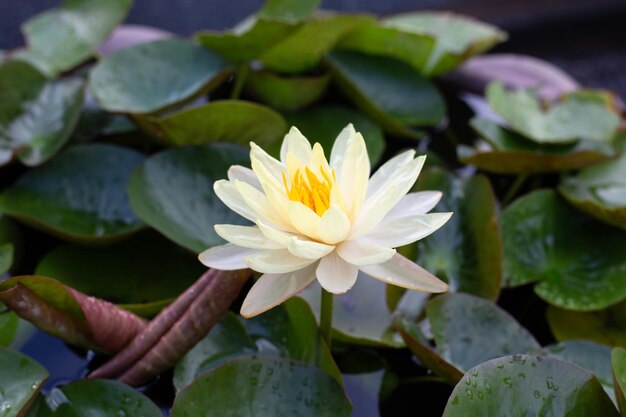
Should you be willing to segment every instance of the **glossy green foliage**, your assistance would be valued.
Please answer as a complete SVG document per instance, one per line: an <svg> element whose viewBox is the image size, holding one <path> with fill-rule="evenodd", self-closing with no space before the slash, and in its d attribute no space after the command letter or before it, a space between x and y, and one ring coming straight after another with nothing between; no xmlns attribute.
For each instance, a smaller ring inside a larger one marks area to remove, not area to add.
<svg viewBox="0 0 626 417"><path fill-rule="evenodd" d="M48 377L47 371L37 362L22 354L2 347L0 347L0 369L2 369L0 376L0 410L2 417L13 417L22 416L28 408L30 403L37 394Z"/></svg>

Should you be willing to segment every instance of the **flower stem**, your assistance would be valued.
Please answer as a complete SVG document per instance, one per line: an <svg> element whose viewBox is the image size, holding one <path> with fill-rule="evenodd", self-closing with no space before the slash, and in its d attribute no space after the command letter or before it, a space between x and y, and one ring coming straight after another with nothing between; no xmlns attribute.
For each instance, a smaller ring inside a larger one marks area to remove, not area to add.
<svg viewBox="0 0 626 417"><path fill-rule="evenodd" d="M321 291L321 303L320 326L320 332L323 339L328 347L329 351L331 348L331 334L332 328L333 306L333 294L329 292L322 288Z"/></svg>
<svg viewBox="0 0 626 417"><path fill-rule="evenodd" d="M246 62L241 64L236 73L235 78L235 84L231 93L230 99L238 99L242 91L243 87L248 75L250 69L248 63Z"/></svg>

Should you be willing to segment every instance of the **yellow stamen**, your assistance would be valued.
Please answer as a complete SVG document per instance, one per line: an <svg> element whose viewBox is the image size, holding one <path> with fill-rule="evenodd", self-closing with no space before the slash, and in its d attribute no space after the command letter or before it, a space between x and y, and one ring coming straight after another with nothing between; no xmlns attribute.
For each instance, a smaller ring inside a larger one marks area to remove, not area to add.
<svg viewBox="0 0 626 417"><path fill-rule="evenodd" d="M319 167L321 178L312 170L307 166L304 167L304 172L298 168L294 173L289 184L287 180L287 175L283 170L282 177L287 196L290 200L299 202L310 208L321 217L330 206L330 199L331 190L336 182L336 178L334 170L329 171L328 165Z"/></svg>

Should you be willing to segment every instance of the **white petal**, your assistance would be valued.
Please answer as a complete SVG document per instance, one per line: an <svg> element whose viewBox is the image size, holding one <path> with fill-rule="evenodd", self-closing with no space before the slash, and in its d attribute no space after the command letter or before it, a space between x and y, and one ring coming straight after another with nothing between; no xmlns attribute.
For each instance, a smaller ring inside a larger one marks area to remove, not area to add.
<svg viewBox="0 0 626 417"><path fill-rule="evenodd" d="M269 239L285 248L289 245L289 241L294 234L286 232L279 230L264 222L259 219L256 223L262 233Z"/></svg>
<svg viewBox="0 0 626 417"><path fill-rule="evenodd" d="M286 230L292 230L290 223L284 218L279 215L267 198L265 194L246 183L235 179L235 187L247 205L249 207L253 210L256 216L250 220L255 221L259 219L269 220L276 225Z"/></svg>
<svg viewBox="0 0 626 417"><path fill-rule="evenodd" d="M367 198L378 191L392 180L398 170L405 166L413 160L415 154L415 150L407 150L392 158L380 167L372 176L369 181L368 187Z"/></svg>
<svg viewBox="0 0 626 417"><path fill-rule="evenodd" d="M318 230L318 226L320 222L320 217L312 210L310 208L299 202L289 201L289 218L294 228L302 234L314 240L319 240Z"/></svg>
<svg viewBox="0 0 626 417"><path fill-rule="evenodd" d="M294 271L305 267L316 261L316 259L308 259L296 257L286 249L276 249L278 250L258 251L248 256L245 259L246 264L253 270L264 273L285 273Z"/></svg>
<svg viewBox="0 0 626 417"><path fill-rule="evenodd" d="M347 211L348 216L353 222L361 208L367 192L368 183L370 171L370 166L365 143L362 134L358 133L349 139L345 152L343 163L336 173L337 175L337 181L342 192Z"/></svg>
<svg viewBox="0 0 626 417"><path fill-rule="evenodd" d="M262 233L258 227L254 226L243 226L235 225L222 224L218 225L215 225L215 230L218 235L229 242L242 247L261 249L274 249L285 248L269 239Z"/></svg>
<svg viewBox="0 0 626 417"><path fill-rule="evenodd" d="M214 183L214 190L219 199L229 208L246 219L253 221L259 217L257 213L250 208L232 182L225 180L219 180Z"/></svg>
<svg viewBox="0 0 626 417"><path fill-rule="evenodd" d="M252 169L256 176L260 176L259 167L263 167L263 169L266 174L266 179L282 184L282 174L286 167L285 165L268 154L261 148L255 144L251 143L251 149L250 156Z"/></svg>
<svg viewBox="0 0 626 417"><path fill-rule="evenodd" d="M344 241L347 237L351 228L351 224L346 214L336 205L332 205L329 209L324 212L318 225L317 234L322 242L332 245Z"/></svg>
<svg viewBox="0 0 626 417"><path fill-rule="evenodd" d="M249 168L238 165L232 165L228 170L227 174L230 181L239 180L247 183L260 190L261 190L261 185L254 171Z"/></svg>
<svg viewBox="0 0 626 417"><path fill-rule="evenodd" d="M445 224L451 217L453 213L430 213L404 217L398 217L388 220L384 220L369 233L366 236L367 239L381 245L395 248L406 245L421 239L431 234Z"/></svg>
<svg viewBox="0 0 626 417"><path fill-rule="evenodd" d="M311 145L304 135L294 126L290 130L285 136L281 148L281 160L285 165L286 161L286 157L287 153L291 152L304 164L308 164L311 156Z"/></svg>
<svg viewBox="0 0 626 417"><path fill-rule="evenodd" d="M352 264L361 266L386 262L388 260L396 253L395 249L378 244L378 242L371 242L364 239L357 239L355 240L347 241L340 244L337 248L337 252L343 259Z"/></svg>
<svg viewBox="0 0 626 417"><path fill-rule="evenodd" d="M348 142L356 133L354 126L350 123L341 131L335 140L331 151L330 160L330 167L335 169L338 171L343 163L345 153Z"/></svg>
<svg viewBox="0 0 626 417"><path fill-rule="evenodd" d="M248 267L245 261L245 257L253 253L258 252L258 249L245 248L230 243L224 245L212 247L199 254L198 258L202 264L208 267L223 270L230 270L247 269Z"/></svg>
<svg viewBox="0 0 626 417"><path fill-rule="evenodd" d="M374 278L393 285L413 290L436 293L444 292L448 290L448 285L418 265L397 253L386 263L358 267L360 270Z"/></svg>
<svg viewBox="0 0 626 417"><path fill-rule="evenodd" d="M334 252L321 259L316 271L317 278L320 284L325 290L335 294L341 294L346 292L353 286L356 281L358 273L358 267L349 263L344 260Z"/></svg>
<svg viewBox="0 0 626 417"><path fill-rule="evenodd" d="M280 304L298 293L308 286L315 278L315 271L316 263L308 267L288 273L282 274L265 274L260 277L248 293L242 305L240 313L244 317L249 318L262 313Z"/></svg>
<svg viewBox="0 0 626 417"><path fill-rule="evenodd" d="M332 252L336 248L333 246L320 243L308 240L304 240L294 236L290 240L287 248L291 254L301 258L312 259L318 259Z"/></svg>
<svg viewBox="0 0 626 417"><path fill-rule="evenodd" d="M397 205L392 208L386 216L385 219L389 219L397 217L404 217L414 215L424 214L428 212L436 206L442 197L442 193L438 191L422 191L418 192L410 193L404 196Z"/></svg>
<svg viewBox="0 0 626 417"><path fill-rule="evenodd" d="M408 192L415 182L423 166L425 160L425 156L420 156L394 173L394 177L383 187L379 191L367 198L351 231L350 238L356 238L365 235L381 222L388 213Z"/></svg>

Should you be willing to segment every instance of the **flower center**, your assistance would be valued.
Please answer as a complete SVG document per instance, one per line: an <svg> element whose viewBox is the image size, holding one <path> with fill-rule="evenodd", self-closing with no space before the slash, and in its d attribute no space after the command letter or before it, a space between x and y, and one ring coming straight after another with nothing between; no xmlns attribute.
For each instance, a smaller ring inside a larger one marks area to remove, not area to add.
<svg viewBox="0 0 626 417"><path fill-rule="evenodd" d="M300 202L311 209L321 217L330 206L330 198L331 190L336 180L334 169L329 171L327 167L320 166L319 170L321 178L308 168L304 166L304 170L296 169L291 180L289 185L287 181L287 176L283 170L283 181L287 195L290 200Z"/></svg>

